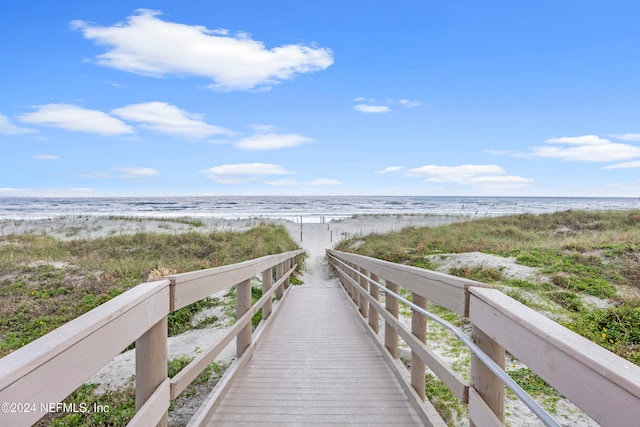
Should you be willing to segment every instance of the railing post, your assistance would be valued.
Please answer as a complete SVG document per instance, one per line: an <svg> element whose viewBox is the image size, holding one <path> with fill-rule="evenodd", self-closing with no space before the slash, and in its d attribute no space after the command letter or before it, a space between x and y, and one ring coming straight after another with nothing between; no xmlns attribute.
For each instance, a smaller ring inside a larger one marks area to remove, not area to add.
<svg viewBox="0 0 640 427"><path fill-rule="evenodd" d="M352 298L356 306L360 307L360 298L359 293L356 287L359 282L359 278L355 271L358 267L353 264L349 265L355 270L351 270L350 271L352 279L354 280L356 284L352 284L351 288Z"/></svg>
<svg viewBox="0 0 640 427"><path fill-rule="evenodd" d="M390 323L385 322L385 345L392 356L396 359L399 357L398 346L398 335ZM399 303L398 299L387 294L385 298L385 307L387 311L397 319L399 312ZM388 290L397 294L399 290L399 286L391 281L386 280L385 285Z"/></svg>
<svg viewBox="0 0 640 427"><path fill-rule="evenodd" d="M139 410L155 391L160 384L167 378L167 317L165 317L153 326L139 338L135 341L136 373L136 410ZM167 426L167 413L159 422L157 426Z"/></svg>
<svg viewBox="0 0 640 427"><path fill-rule="evenodd" d="M287 271L291 269L293 265L293 259L288 259L290 260L285 261L285 271ZM285 280L284 285L284 289L288 289L290 285L290 276L288 276Z"/></svg>
<svg viewBox="0 0 640 427"><path fill-rule="evenodd" d="M379 315L377 309L373 306L369 306L369 324L373 331L377 334L379 330L379 324L378 326L379 319ZM369 292L372 297L377 301L379 301L379 289L376 285L370 284ZM374 281L379 283L379 277L373 273L370 273L370 278Z"/></svg>
<svg viewBox="0 0 640 427"><path fill-rule="evenodd" d="M347 292L351 299L355 302L355 299L353 293L353 286L350 280L347 280L346 283ZM347 276L353 279L353 273L351 269L346 269L345 267L345 272ZM353 267L351 263L347 263L348 268L349 267Z"/></svg>
<svg viewBox="0 0 640 427"><path fill-rule="evenodd" d="M277 264L276 269L276 281L280 279L284 274L286 261L281 263ZM276 291L276 299L279 300L282 298L284 291L286 285L283 283Z"/></svg>
<svg viewBox="0 0 640 427"><path fill-rule="evenodd" d="M359 297L359 309L363 317L368 317L369 313L369 304L365 296L358 293ZM369 293L369 283L367 279L362 276L358 276L358 282L360 286L365 293ZM359 268L360 273L367 277L368 273L364 268Z"/></svg>
<svg viewBox="0 0 640 427"><path fill-rule="evenodd" d="M496 376L476 357L472 353L471 364L471 385L478 393L500 421L504 421L504 401L505 387L501 380ZM505 349L478 328L472 324L471 334L474 341L482 350L504 370L505 366ZM470 419L474 418L474 414L470 414ZM474 426L474 422L470 422L470 426Z"/></svg>
<svg viewBox="0 0 640 427"><path fill-rule="evenodd" d="M425 377L426 371L424 362L421 360L416 352L412 350L411 355L411 384L423 401L425 400ZM426 316L412 309L412 332L421 342L426 343ZM414 292L412 295L412 302L417 306L426 310L426 298Z"/></svg>
<svg viewBox="0 0 640 427"><path fill-rule="evenodd" d="M265 295L269 292L272 286L273 280L273 268L269 268L262 272L262 294ZM269 317L272 311L272 298L269 298L265 303L262 308L262 319L265 320Z"/></svg>
<svg viewBox="0 0 640 427"><path fill-rule="evenodd" d="M236 305L237 319L239 319L251 308L251 278L237 284L236 295ZM252 325L250 321L238 334L236 339L237 349L237 357L241 356L251 343L252 335Z"/></svg>

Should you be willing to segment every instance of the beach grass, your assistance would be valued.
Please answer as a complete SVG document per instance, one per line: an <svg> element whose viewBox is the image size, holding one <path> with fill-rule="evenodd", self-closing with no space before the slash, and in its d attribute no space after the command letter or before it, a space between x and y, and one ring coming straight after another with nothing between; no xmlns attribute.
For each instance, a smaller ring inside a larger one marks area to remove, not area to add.
<svg viewBox="0 0 640 427"><path fill-rule="evenodd" d="M16 235L0 237L0 356L19 348L140 283L159 275L198 270L234 263L266 255L293 250L298 248L282 226L262 225L245 232L230 232L167 234L141 233L101 238L62 241L48 236L36 235ZM170 315L170 334L182 332L188 325L194 313L215 303L210 300L205 300Z"/></svg>
<svg viewBox="0 0 640 427"><path fill-rule="evenodd" d="M554 318L595 342L640 365L640 261L640 211L567 211L550 214L527 214L480 219L436 227L410 227L394 233L344 240L336 248L394 262L400 262L427 268L435 268L429 262L428 255L470 252L475 251L515 258L516 263L537 268L543 274L550 278L549 282L535 283L503 277L500 270L493 267L460 267L452 269L447 273L497 285L512 296L531 291L560 307ZM607 308L594 308L585 303L589 296L609 301L611 306ZM528 298L521 298L525 304L536 304Z"/></svg>
<svg viewBox="0 0 640 427"><path fill-rule="evenodd" d="M349 239L339 243L335 249L435 270L437 265L432 262L434 256L470 252L479 252L514 258L517 264L533 267L548 280L532 281L507 277L500 268L489 266L460 266L451 268L447 273L491 284L517 300L603 347L640 366L640 211L566 211L539 215L527 214L478 219L436 227L409 227L397 232L382 235L376 234ZM525 368L518 368L513 374L514 379L534 395L547 396L541 401L548 410L555 412L557 396L540 378ZM453 414L460 414L457 401L437 387L431 391L443 417L451 420Z"/></svg>

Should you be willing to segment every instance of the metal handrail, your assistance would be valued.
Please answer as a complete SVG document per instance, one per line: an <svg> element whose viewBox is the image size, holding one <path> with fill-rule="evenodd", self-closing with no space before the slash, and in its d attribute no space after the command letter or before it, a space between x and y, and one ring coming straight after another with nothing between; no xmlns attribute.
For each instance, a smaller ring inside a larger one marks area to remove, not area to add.
<svg viewBox="0 0 640 427"><path fill-rule="evenodd" d="M414 304L403 297L389 290L384 286L350 266L331 254L327 255L368 281L370 283L374 285L387 295L390 295L402 302L409 307L439 324L449 330L467 346L473 354L515 394L547 427L561 427L559 423L554 419L530 396L497 364L461 330L455 326L436 315Z"/></svg>

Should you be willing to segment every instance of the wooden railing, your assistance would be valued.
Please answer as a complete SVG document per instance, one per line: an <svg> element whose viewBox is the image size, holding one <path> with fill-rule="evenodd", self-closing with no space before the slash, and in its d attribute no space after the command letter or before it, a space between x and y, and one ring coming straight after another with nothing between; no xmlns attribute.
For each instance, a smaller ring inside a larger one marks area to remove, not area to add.
<svg viewBox="0 0 640 427"><path fill-rule="evenodd" d="M296 267L295 261L304 251L298 250L281 254L272 255L236 264L166 277L160 280L141 284L40 338L0 359L0 402L4 405L0 414L0 427L28 426L35 423L89 378L134 341L136 349L136 413L129 426L166 425L168 406L219 354L236 337L238 363L246 360L263 328L259 325L252 335L252 317L262 308L262 319L267 320L279 307L289 287L289 277ZM237 288L237 320L219 342L203 353L172 378L167 377L167 317L169 313L235 285ZM251 279L259 273L262 277L263 296L255 304L251 305ZM196 426L215 404L216 396L225 394L216 391L190 422ZM232 365L220 382L228 382L236 370ZM275 307L272 302L275 293Z"/></svg>
<svg viewBox="0 0 640 427"><path fill-rule="evenodd" d="M504 386L501 380L473 355L471 361L471 382L467 382L450 367L426 345L426 317L416 310L412 310L411 331L398 319L398 300L387 293L384 307L379 300L379 288L369 282L383 283L386 289L397 294L401 287L411 292L413 304L424 309L428 300L468 319L471 324L471 337L477 346L504 370L506 351L513 355L602 426L637 426L640 419L640 367L608 351L485 284L415 267L397 264L350 253L327 250L328 259L338 273L343 286L358 308L363 320L390 364L413 405L426 425L447 425L425 397L425 366L429 367L462 403L468 403L470 426L502 426L504 419ZM398 359L398 336L412 349L410 373ZM379 316L385 320L384 342L378 335Z"/></svg>

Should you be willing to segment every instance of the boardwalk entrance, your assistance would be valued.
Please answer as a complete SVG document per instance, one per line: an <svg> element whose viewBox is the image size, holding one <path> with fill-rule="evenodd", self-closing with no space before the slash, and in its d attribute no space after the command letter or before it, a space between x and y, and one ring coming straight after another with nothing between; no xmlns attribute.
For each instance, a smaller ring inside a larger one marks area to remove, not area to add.
<svg viewBox="0 0 640 427"><path fill-rule="evenodd" d="M286 303L257 347L251 359L239 374L232 388L217 410L209 426L272 425L299 425L303 423L329 425L359 424L369 426L422 425L386 362L361 323L357 321L357 314L334 279L334 285L328 282L310 283L305 287L292 289Z"/></svg>

